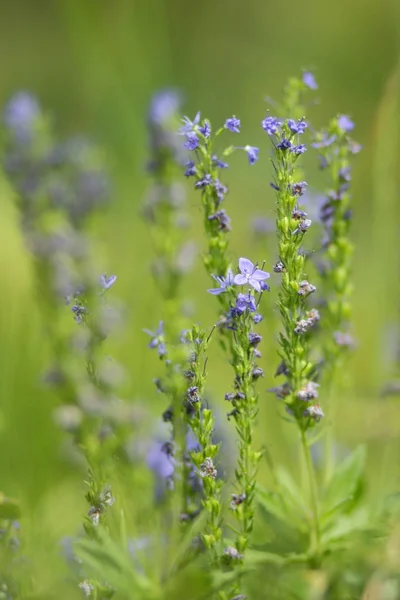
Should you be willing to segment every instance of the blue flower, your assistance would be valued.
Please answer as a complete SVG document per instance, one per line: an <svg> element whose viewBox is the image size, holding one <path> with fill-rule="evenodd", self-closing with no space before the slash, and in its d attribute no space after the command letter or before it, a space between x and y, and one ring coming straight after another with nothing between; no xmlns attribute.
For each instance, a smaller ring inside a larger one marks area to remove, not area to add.
<svg viewBox="0 0 400 600"><path fill-rule="evenodd" d="M187 135L192 133L196 133L198 130L198 126L200 119L200 110L196 115L193 121L191 121L186 115L182 120L184 124L184 125L180 127L179 132L180 135Z"/></svg>
<svg viewBox="0 0 400 600"><path fill-rule="evenodd" d="M195 187L197 189L202 189L206 187L207 186L211 185L213 181L211 176L210 174L206 174L203 179L200 179L200 180L196 182Z"/></svg>
<svg viewBox="0 0 400 600"><path fill-rule="evenodd" d="M31 142L35 122L40 116L40 108L36 98L26 92L19 92L11 98L9 102L5 106L3 119L6 126L14 135L17 142L22 144Z"/></svg>
<svg viewBox="0 0 400 600"><path fill-rule="evenodd" d="M167 122L172 117L177 114L180 109L182 101L181 97L178 91L173 89L165 89L157 93L152 97L149 109L148 117L150 122L160 126Z"/></svg>
<svg viewBox="0 0 400 600"><path fill-rule="evenodd" d="M225 123L224 127L232 132L237 133L239 133L241 124L240 120L238 119L234 116L231 116L233 117L227 119Z"/></svg>
<svg viewBox="0 0 400 600"><path fill-rule="evenodd" d="M292 120L294 119L289 119L287 123L288 126L291 131L296 134L303 134L308 126L305 120L299 119L298 121Z"/></svg>
<svg viewBox="0 0 400 600"><path fill-rule="evenodd" d="M300 155L304 153L307 149L305 145L303 144L302 144L295 146L296 145L291 146L290 151L295 154L298 155Z"/></svg>
<svg viewBox="0 0 400 600"><path fill-rule="evenodd" d="M263 319L262 315L261 315L257 313L253 315L253 320L255 324L256 324L260 323Z"/></svg>
<svg viewBox="0 0 400 600"><path fill-rule="evenodd" d="M346 115L339 115L338 120L338 125L340 129L347 133L353 130L355 126L354 122Z"/></svg>
<svg viewBox="0 0 400 600"><path fill-rule="evenodd" d="M183 145L184 145L184 147L191 151L196 150L199 146L199 140L198 136L194 133L191 132L186 134L186 140Z"/></svg>
<svg viewBox="0 0 400 600"><path fill-rule="evenodd" d="M289 150L293 151L294 146L293 145L288 139L284 138L277 146L277 148L283 151Z"/></svg>
<svg viewBox="0 0 400 600"><path fill-rule="evenodd" d="M185 165L187 168L187 169L184 174L187 177L195 176L197 173L197 172L194 161L190 160L189 161L185 163Z"/></svg>
<svg viewBox="0 0 400 600"><path fill-rule="evenodd" d="M254 165L256 161L257 163L259 150L257 147L254 147L247 145L243 148L247 154L248 160L250 165Z"/></svg>
<svg viewBox="0 0 400 600"><path fill-rule="evenodd" d="M108 278L106 274L104 274L99 277L99 283L103 290L107 290L111 288L117 280L117 276L115 275L108 276Z"/></svg>
<svg viewBox="0 0 400 600"><path fill-rule="evenodd" d="M164 334L164 326L163 321L160 321L156 332L151 332L153 331L146 329L142 329L145 333L151 336L151 340L147 346L152 349L158 348L158 353L161 358L166 355L166 348Z"/></svg>
<svg viewBox="0 0 400 600"><path fill-rule="evenodd" d="M214 220L218 221L220 231L225 231L227 232L231 230L231 222L230 218L224 209L218 211L214 214L209 216L208 219L210 221L214 221Z"/></svg>
<svg viewBox="0 0 400 600"><path fill-rule="evenodd" d="M322 137L323 138L319 140L313 143L312 142L312 147L316 149L324 148L328 147L335 142L337 136L334 134L330 136L325 132L323 132Z"/></svg>
<svg viewBox="0 0 400 600"><path fill-rule="evenodd" d="M262 290L261 286L261 282L269 278L270 274L269 273L259 269L248 259L242 257L239 260L239 268L241 273L236 275L233 282L237 285L244 285L248 284L252 286L255 290L259 292Z"/></svg>
<svg viewBox="0 0 400 600"><path fill-rule="evenodd" d="M229 268L225 277L212 275L215 281L219 284L220 288L207 289L208 292L214 295L218 295L225 292L229 288L233 285L234 279L233 271Z"/></svg>
<svg viewBox="0 0 400 600"><path fill-rule="evenodd" d="M215 155L212 156L212 161L213 165L218 167L222 169L227 168L229 168L229 165L221 160Z"/></svg>
<svg viewBox="0 0 400 600"><path fill-rule="evenodd" d="M239 293L237 297L236 302L235 308L238 314L242 314L246 309L251 312L255 312L257 307L254 296L249 293L245 294Z"/></svg>
<svg viewBox="0 0 400 600"><path fill-rule="evenodd" d="M228 188L217 179L214 182L213 186L216 192L220 203L223 201L225 196L228 191Z"/></svg>
<svg viewBox="0 0 400 600"><path fill-rule="evenodd" d="M205 121L203 126L199 126L198 129L201 134L206 138L210 138L209 137L211 133L211 127L209 122L207 121Z"/></svg>
<svg viewBox="0 0 400 600"><path fill-rule="evenodd" d="M262 126L269 136L276 134L282 122L275 117L267 116L262 122Z"/></svg>
<svg viewBox="0 0 400 600"><path fill-rule="evenodd" d="M302 82L309 88L313 90L314 90L318 89L318 85L313 74L313 73L307 71L303 73Z"/></svg>

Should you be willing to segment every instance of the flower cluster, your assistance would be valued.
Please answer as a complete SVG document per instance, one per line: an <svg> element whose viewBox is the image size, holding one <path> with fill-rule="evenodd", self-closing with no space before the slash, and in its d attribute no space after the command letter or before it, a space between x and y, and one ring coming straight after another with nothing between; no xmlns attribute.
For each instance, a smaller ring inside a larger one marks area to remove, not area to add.
<svg viewBox="0 0 400 600"><path fill-rule="evenodd" d="M305 279L305 257L301 249L303 239L312 224L306 213L301 207L301 198L307 186L307 182L296 180L296 169L299 156L305 152L306 146L300 141L308 126L304 118L296 119L281 119L267 115L261 125L270 138L273 146L274 179L271 185L276 190L277 200L277 218L276 223L278 239L278 260L273 270L281 275L282 281L279 294L278 305L282 320L283 331L280 335L280 355L285 368L279 371L285 375L287 380L283 387L286 392L283 396L280 386L278 396L284 399L288 411L298 422L302 429L307 429L324 414L320 409L319 418L315 418L315 411L310 410L318 396L317 392L311 395L302 393L313 384L309 379L313 370L313 366L309 359L308 334L319 320L318 310L307 309L307 297L315 291L317 287Z"/></svg>

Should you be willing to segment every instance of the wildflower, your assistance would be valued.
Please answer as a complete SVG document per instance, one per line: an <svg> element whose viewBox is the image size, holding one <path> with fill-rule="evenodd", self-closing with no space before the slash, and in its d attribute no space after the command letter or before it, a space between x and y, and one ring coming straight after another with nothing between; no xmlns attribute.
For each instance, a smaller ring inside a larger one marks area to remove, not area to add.
<svg viewBox="0 0 400 600"><path fill-rule="evenodd" d="M355 343L353 338L350 334L338 331L337 331L333 334L335 342L339 346L341 346L347 348L353 348L355 347Z"/></svg>
<svg viewBox="0 0 400 600"><path fill-rule="evenodd" d="M300 144L298 145L291 145L290 150L290 151L298 156L305 153L307 148L306 148L305 144Z"/></svg>
<svg viewBox="0 0 400 600"><path fill-rule="evenodd" d="M292 133L299 134L299 135L303 134L308 126L305 120L299 119L298 121L292 120L294 119L289 119L287 123L289 128L292 132Z"/></svg>
<svg viewBox="0 0 400 600"><path fill-rule="evenodd" d="M296 328L295 326L294 332L299 335L306 333L311 327L310 321L306 319L300 319L296 324Z"/></svg>
<svg viewBox="0 0 400 600"><path fill-rule="evenodd" d="M250 345L254 347L258 345L262 340L262 336L254 332L250 332L248 335L248 337Z"/></svg>
<svg viewBox="0 0 400 600"><path fill-rule="evenodd" d="M302 82L309 88L313 90L314 90L318 89L318 85L313 74L313 73L307 71L303 73Z"/></svg>
<svg viewBox="0 0 400 600"><path fill-rule="evenodd" d="M311 144L313 148L318 149L326 148L333 144L336 140L337 136L334 134L330 135L329 136L327 132L322 132L322 134L319 134L318 137L317 141L316 141Z"/></svg>
<svg viewBox="0 0 400 600"><path fill-rule="evenodd" d="M252 165L256 163L258 159L259 150L257 147L253 147L249 145L247 145L243 148L247 154L248 160L250 165Z"/></svg>
<svg viewBox="0 0 400 600"><path fill-rule="evenodd" d="M292 218L296 220L304 219L307 215L308 214L304 211L299 209L297 205L293 210L292 213Z"/></svg>
<svg viewBox="0 0 400 600"><path fill-rule="evenodd" d="M346 133L348 133L353 130L355 126L353 121L346 115L340 115L338 118L338 127Z"/></svg>
<svg viewBox="0 0 400 600"><path fill-rule="evenodd" d="M200 401L200 398L198 392L199 391L197 386L190 386L187 392L187 396L190 402L192 403L196 403Z"/></svg>
<svg viewBox="0 0 400 600"><path fill-rule="evenodd" d="M277 148L283 151L290 150L292 150L293 146L289 139L284 138L277 146Z"/></svg>
<svg viewBox="0 0 400 600"><path fill-rule="evenodd" d="M213 165L218 167L222 169L229 168L229 165L221 160L215 155L212 156L212 161Z"/></svg>
<svg viewBox="0 0 400 600"><path fill-rule="evenodd" d="M108 275L104 274L99 277L99 283L103 290L107 290L111 288L117 280L117 276L113 275L107 277L107 276Z"/></svg>
<svg viewBox="0 0 400 600"><path fill-rule="evenodd" d="M280 261L279 261L274 265L273 270L276 273L281 273L286 272L286 270L284 264Z"/></svg>
<svg viewBox="0 0 400 600"><path fill-rule="evenodd" d="M231 495L232 499L230 503L230 507L233 511L234 510L244 502L246 498L246 494L236 494L232 493Z"/></svg>
<svg viewBox="0 0 400 600"><path fill-rule="evenodd" d="M281 362L278 366L275 373L275 377L276 377L282 374L284 375L288 375L289 373L289 371L284 361L281 361Z"/></svg>
<svg viewBox="0 0 400 600"><path fill-rule="evenodd" d="M308 185L307 182L303 181L304 182L300 182L292 184L291 189L293 196L300 196L304 194Z"/></svg>
<svg viewBox="0 0 400 600"><path fill-rule="evenodd" d="M218 295L224 292L233 285L234 279L233 271L229 268L225 277L212 275L215 280L221 286L218 288L210 289L206 290L213 295Z"/></svg>
<svg viewBox="0 0 400 600"><path fill-rule="evenodd" d="M163 321L160 321L156 333L146 329L143 329L143 331L152 337L152 338L148 346L150 349L158 348L158 353L161 359L166 355L166 348L164 334L164 326Z"/></svg>
<svg viewBox="0 0 400 600"><path fill-rule="evenodd" d="M197 189L202 189L212 184L213 181L211 175L207 174L206 174L203 179L200 179L200 180L196 182L195 187Z"/></svg>
<svg viewBox="0 0 400 600"><path fill-rule="evenodd" d="M256 304L254 296L250 294L243 294L239 293L236 302L235 308L238 313L241 314L247 309L251 312L256 312Z"/></svg>
<svg viewBox="0 0 400 600"><path fill-rule="evenodd" d="M253 379L257 379L260 377L264 377L264 373L262 368L260 367L255 367L252 372L252 377Z"/></svg>
<svg viewBox="0 0 400 600"><path fill-rule="evenodd" d="M231 222L230 217L229 217L224 209L218 211L214 214L209 216L208 219L210 221L214 221L214 220L218 221L220 231L230 231L231 229Z"/></svg>
<svg viewBox="0 0 400 600"><path fill-rule="evenodd" d="M294 231L293 234L300 233L304 233L308 230L312 223L311 219L305 219L301 220L298 226Z"/></svg>
<svg viewBox="0 0 400 600"><path fill-rule="evenodd" d="M309 381L304 387L297 391L296 395L299 400L304 401L308 401L314 399L318 397L318 391L317 389L320 385L312 381Z"/></svg>
<svg viewBox="0 0 400 600"><path fill-rule="evenodd" d="M71 307L72 312L75 314L75 320L78 324L82 323L84 319L84 315L88 312L86 307L81 305L76 304Z"/></svg>
<svg viewBox="0 0 400 600"><path fill-rule="evenodd" d="M168 407L163 413L162 416L164 422L171 422L173 418L173 411L172 407Z"/></svg>
<svg viewBox="0 0 400 600"><path fill-rule="evenodd" d="M349 151L353 154L355 154L359 153L362 149L362 145L357 142L350 140L348 144Z"/></svg>
<svg viewBox="0 0 400 600"><path fill-rule="evenodd" d="M253 322L256 324L260 323L263 319L262 315L257 313L253 315Z"/></svg>
<svg viewBox="0 0 400 600"><path fill-rule="evenodd" d="M341 168L338 173L339 179L342 181L346 182L350 182L351 180L351 173L352 169L351 166L346 166L348 167Z"/></svg>
<svg viewBox="0 0 400 600"><path fill-rule="evenodd" d="M232 132L237 133L241 132L240 131L240 126L241 124L239 118L238 120L235 116L231 116L233 117L227 119L225 123L224 127Z"/></svg>
<svg viewBox="0 0 400 600"><path fill-rule="evenodd" d="M17 143L24 144L30 142L33 134L35 121L40 117L40 108L36 99L28 93L24 92L19 92L10 99L4 110L4 121L6 126L13 134Z"/></svg>
<svg viewBox="0 0 400 600"><path fill-rule="evenodd" d="M211 133L211 127L209 122L207 121L205 121L203 126L199 126L198 130L205 138L209 138L209 137Z"/></svg>
<svg viewBox="0 0 400 600"><path fill-rule="evenodd" d="M269 136L276 134L282 122L278 119L275 117L267 116L262 122L262 128L266 131Z"/></svg>
<svg viewBox="0 0 400 600"><path fill-rule="evenodd" d="M290 386L287 381L283 384L272 388L269 388L267 391L275 394L278 399L283 399L289 395L290 393Z"/></svg>
<svg viewBox="0 0 400 600"><path fill-rule="evenodd" d="M255 265L248 259L242 257L239 260L239 268L241 273L236 275L233 282L237 285L251 285L256 291L261 292L261 287L260 282L264 281L270 277L270 274L264 271L257 268L257 265Z"/></svg>
<svg viewBox="0 0 400 600"><path fill-rule="evenodd" d="M215 479L217 475L217 471L215 467L211 458L207 457L201 465L200 470L200 475L203 477L209 477L213 479Z"/></svg>
<svg viewBox="0 0 400 600"><path fill-rule="evenodd" d="M190 160L185 163L185 165L187 168L187 169L184 174L187 177L196 176L197 174L197 172L194 161Z"/></svg>
<svg viewBox="0 0 400 600"><path fill-rule="evenodd" d="M164 124L179 111L182 100L180 95L175 89L167 89L159 92L154 95L151 101L148 116L150 123L160 126Z"/></svg>
<svg viewBox="0 0 400 600"><path fill-rule="evenodd" d="M306 296L316 291L316 287L308 282L307 280L302 280L299 284L298 294L302 296Z"/></svg>
<svg viewBox="0 0 400 600"><path fill-rule="evenodd" d="M192 122L186 115L182 120L184 124L184 125L180 127L179 132L180 135L187 135L192 133L196 133L200 119L200 111L198 111L193 120Z"/></svg>
<svg viewBox="0 0 400 600"><path fill-rule="evenodd" d="M213 186L217 194L217 196L219 200L219 202L222 202L228 190L228 188L217 179L213 182Z"/></svg>
<svg viewBox="0 0 400 600"><path fill-rule="evenodd" d="M317 422L321 420L325 415L322 409L319 405L311 405L305 409L304 414L305 416L309 416L310 417Z"/></svg>
<svg viewBox="0 0 400 600"><path fill-rule="evenodd" d="M199 146L199 140L198 136L194 133L188 133L186 136L186 140L184 143L184 147L191 151L192 151L196 150Z"/></svg>
<svg viewBox="0 0 400 600"><path fill-rule="evenodd" d="M239 553L237 549L231 546L224 549L224 555L227 559L232 560L240 560L244 558L243 554Z"/></svg>
<svg viewBox="0 0 400 600"><path fill-rule="evenodd" d="M83 580L83 581L79 583L79 587L84 593L86 597L87 597L91 596L93 591L95 591L95 587L87 580Z"/></svg>

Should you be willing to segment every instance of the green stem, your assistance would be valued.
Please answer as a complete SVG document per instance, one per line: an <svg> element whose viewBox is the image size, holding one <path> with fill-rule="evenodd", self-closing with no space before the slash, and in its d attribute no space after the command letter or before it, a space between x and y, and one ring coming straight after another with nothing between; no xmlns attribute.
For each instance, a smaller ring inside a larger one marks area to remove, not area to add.
<svg viewBox="0 0 400 600"><path fill-rule="evenodd" d="M311 506L313 515L313 520L310 533L310 548L312 556L318 556L320 549L320 529L318 505L318 501L317 486L312 462L310 449L307 441L305 429L301 429L301 439L305 460L308 478L310 495Z"/></svg>

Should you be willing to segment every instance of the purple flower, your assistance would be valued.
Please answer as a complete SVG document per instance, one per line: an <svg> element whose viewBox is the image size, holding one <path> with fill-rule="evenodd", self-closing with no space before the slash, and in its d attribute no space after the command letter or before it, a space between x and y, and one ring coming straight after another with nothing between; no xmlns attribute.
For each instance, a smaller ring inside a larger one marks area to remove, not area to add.
<svg viewBox="0 0 400 600"><path fill-rule="evenodd" d="M255 324L256 324L260 323L263 319L262 315L257 313L253 315L253 320Z"/></svg>
<svg viewBox="0 0 400 600"><path fill-rule="evenodd" d="M346 115L339 115L338 120L338 125L340 129L347 133L353 130L355 126L354 122Z"/></svg>
<svg viewBox="0 0 400 600"><path fill-rule="evenodd" d="M189 161L185 163L185 165L187 168L187 169L184 174L187 177L195 176L197 173L197 172L194 161L190 160Z"/></svg>
<svg viewBox="0 0 400 600"><path fill-rule="evenodd" d="M200 179L200 180L196 182L195 187L197 189L202 189L212 184L212 178L210 174L206 174L203 179Z"/></svg>
<svg viewBox="0 0 400 600"><path fill-rule="evenodd" d="M275 117L267 116L262 122L262 126L269 136L276 134L282 122Z"/></svg>
<svg viewBox="0 0 400 600"><path fill-rule="evenodd" d="M40 115L40 108L36 98L26 92L19 92L10 99L5 108L3 117L6 127L13 132L17 142L22 144L30 142L32 136L34 124Z"/></svg>
<svg viewBox="0 0 400 600"><path fill-rule="evenodd" d="M184 147L191 151L196 150L199 146L199 139L196 133L189 133L187 134L186 135L186 140L183 145L184 145Z"/></svg>
<svg viewBox="0 0 400 600"><path fill-rule="evenodd" d="M147 329L143 329L144 332L151 336L151 340L147 346L152 349L158 348L158 353L161 359L166 353L166 348L164 336L164 328L163 321L160 321L156 332L151 332L153 331Z"/></svg>
<svg viewBox="0 0 400 600"><path fill-rule="evenodd" d="M117 280L117 276L115 275L108 276L108 278L106 274L104 274L99 277L99 283L103 290L107 290L111 288Z"/></svg>
<svg viewBox="0 0 400 600"><path fill-rule="evenodd" d="M319 140L311 144L313 148L317 149L329 147L331 144L335 142L337 136L333 134L334 135L328 136L327 132L323 132L322 135L322 139Z"/></svg>
<svg viewBox="0 0 400 600"><path fill-rule="evenodd" d="M299 144L301 145L293 146L290 149L291 153L292 152L298 156L306 152L307 149L305 145L303 144Z"/></svg>
<svg viewBox="0 0 400 600"><path fill-rule="evenodd" d="M296 134L303 134L308 126L305 120L299 119L298 121L292 120L294 119L289 119L287 123L288 126L291 131Z"/></svg>
<svg viewBox="0 0 400 600"><path fill-rule="evenodd" d="M210 138L209 137L211 133L211 127L209 122L207 121L205 121L203 126L200 126L198 129L201 134L206 138Z"/></svg>
<svg viewBox="0 0 400 600"><path fill-rule="evenodd" d="M264 271L257 268L257 265L255 265L248 259L242 257L239 260L239 268L241 273L236 275L233 282L237 285L244 285L248 284L252 286L256 291L260 292L262 288L261 287L261 282L269 278L270 274Z"/></svg>
<svg viewBox="0 0 400 600"><path fill-rule="evenodd" d="M254 147L247 145L243 148L246 151L249 163L251 165L255 164L256 161L257 163L259 150L257 147Z"/></svg>
<svg viewBox="0 0 400 600"><path fill-rule="evenodd" d="M229 168L229 165L221 160L215 155L212 156L212 161L213 165L218 167L222 169L227 168Z"/></svg>
<svg viewBox="0 0 400 600"><path fill-rule="evenodd" d="M228 269L225 277L212 275L213 279L221 286L218 288L210 289L206 290L213 295L218 295L224 292L233 285L234 281L234 276L232 270Z"/></svg>
<svg viewBox="0 0 400 600"><path fill-rule="evenodd" d="M351 140L350 142L349 140L349 150L352 154L356 154L360 152L362 149L362 145L359 143Z"/></svg>
<svg viewBox="0 0 400 600"><path fill-rule="evenodd" d="M294 147L290 141L290 140L287 139L285 137L277 146L277 148L283 151L289 150L293 151Z"/></svg>
<svg viewBox="0 0 400 600"><path fill-rule="evenodd" d="M235 116L231 116L233 117L227 119L225 123L224 127L232 132L237 133L239 133L241 124L239 118L238 120Z"/></svg>
<svg viewBox="0 0 400 600"><path fill-rule="evenodd" d="M214 214L209 216L208 219L210 221L214 221L214 220L218 221L220 231L225 231L227 232L231 230L231 222L230 218L224 209L218 211Z"/></svg>
<svg viewBox="0 0 400 600"><path fill-rule="evenodd" d="M313 73L307 71L303 73L302 82L309 88L313 90L314 90L318 89L318 85L313 74Z"/></svg>
<svg viewBox="0 0 400 600"><path fill-rule="evenodd" d="M237 297L236 302L235 308L238 314L242 314L246 309L251 312L255 312L257 307L256 306L255 298L250 293L246 294L239 293Z"/></svg>
<svg viewBox="0 0 400 600"><path fill-rule="evenodd" d="M213 186L216 192L220 203L223 201L226 194L228 190L228 188L217 179L214 182Z"/></svg>
<svg viewBox="0 0 400 600"><path fill-rule="evenodd" d="M297 195L299 196L303 195L306 191L308 185L307 182L303 181L304 182L300 182L292 184L291 187L292 194L295 196Z"/></svg>
<svg viewBox="0 0 400 600"><path fill-rule="evenodd" d="M157 93L152 97L149 109L148 117L150 122L156 125L161 126L165 123L179 111L182 100L180 95L175 89L165 89Z"/></svg>
<svg viewBox="0 0 400 600"><path fill-rule="evenodd" d="M196 133L198 129L198 124L200 120L200 110L195 116L194 120L192 122L186 115L182 120L184 124L184 125L180 127L179 132L180 135L187 135L192 133Z"/></svg>

